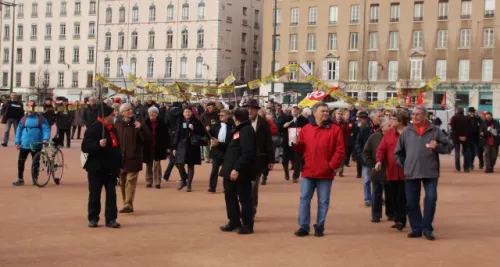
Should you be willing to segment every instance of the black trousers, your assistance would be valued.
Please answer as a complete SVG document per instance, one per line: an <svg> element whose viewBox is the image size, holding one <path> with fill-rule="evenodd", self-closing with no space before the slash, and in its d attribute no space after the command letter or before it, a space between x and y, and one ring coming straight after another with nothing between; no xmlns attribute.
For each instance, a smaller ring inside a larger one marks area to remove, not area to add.
<svg viewBox="0 0 500 267"><path fill-rule="evenodd" d="M294 179L298 179L300 175L300 173L302 166L302 154L296 152L292 150L293 149L286 144L288 146L284 148L283 153L283 159L282 163L285 173L289 172L288 168L290 161L293 167L293 171L292 178Z"/></svg>
<svg viewBox="0 0 500 267"><path fill-rule="evenodd" d="M163 178L168 181L170 177L172 171L175 166L174 160L172 156L173 155L169 155L169 163L165 171Z"/></svg>
<svg viewBox="0 0 500 267"><path fill-rule="evenodd" d="M350 159L351 158L354 147L350 146L348 146L347 145L346 150L344 161L344 165L349 165Z"/></svg>
<svg viewBox="0 0 500 267"><path fill-rule="evenodd" d="M372 218L377 219L382 218L382 195L384 195L385 201L385 213L387 217L394 217L395 215L393 199L394 198L387 182L373 182L372 211ZM404 183L403 188L404 190Z"/></svg>
<svg viewBox="0 0 500 267"><path fill-rule="evenodd" d="M222 167L223 160L221 159L217 159L213 158L212 161L212 167L210 175L209 186L210 189L215 189L217 188L218 178L221 165Z"/></svg>
<svg viewBox="0 0 500 267"><path fill-rule="evenodd" d="M406 201L405 184L405 180L399 181L389 181L387 184L387 191L389 191L390 199L386 199L386 204L391 201L394 208L394 214L395 222L399 222L406 226L407 219L406 212Z"/></svg>
<svg viewBox="0 0 500 267"><path fill-rule="evenodd" d="M356 169L357 167L356 171L357 169L357 176L355 177L360 177L361 179L362 175L362 166L361 159L360 157L362 156L358 156L358 158L356 160L356 165L357 163Z"/></svg>
<svg viewBox="0 0 500 267"><path fill-rule="evenodd" d="M63 146L64 144L64 137L66 134L66 146L68 147L70 146L71 138L71 129L65 129L67 130L62 129L58 129L58 134L60 142L59 145Z"/></svg>
<svg viewBox="0 0 500 267"><path fill-rule="evenodd" d="M191 184L192 181L194 176L194 165L188 164L175 164L180 174L182 181L182 182L186 183ZM186 173L185 166L186 165L187 165L188 169Z"/></svg>
<svg viewBox="0 0 500 267"><path fill-rule="evenodd" d="M75 133L76 131L77 133L77 139L80 139L81 137L81 132L82 126L78 125L80 126L72 126L71 140L72 139L74 139Z"/></svg>
<svg viewBox="0 0 500 267"><path fill-rule="evenodd" d="M114 221L117 217L117 208L116 191L117 175L109 172L89 172L88 175L89 190L88 213L88 221L99 221L99 217L101 209L101 195L102 187L104 187L106 195L105 208L105 218L106 222Z"/></svg>
<svg viewBox="0 0 500 267"><path fill-rule="evenodd" d="M242 180L232 181L228 177L224 177L223 184L225 192L225 197L227 217L229 218L229 223L233 225L238 226L242 225L253 229L254 222L253 221L252 189L252 185L251 181L246 179Z"/></svg>
<svg viewBox="0 0 500 267"><path fill-rule="evenodd" d="M30 153L32 158L40 151L40 150L41 149L33 151L32 151L28 149L24 149L20 148L19 150L18 165L18 179L23 179L24 177L25 163L27 158ZM39 166L39 159L36 163L35 161L35 166Z"/></svg>

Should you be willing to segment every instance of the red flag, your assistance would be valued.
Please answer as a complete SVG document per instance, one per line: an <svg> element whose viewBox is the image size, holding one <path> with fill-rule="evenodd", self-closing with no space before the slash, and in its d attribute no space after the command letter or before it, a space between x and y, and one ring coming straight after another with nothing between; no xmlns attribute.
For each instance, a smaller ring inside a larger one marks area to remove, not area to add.
<svg viewBox="0 0 500 267"><path fill-rule="evenodd" d="M446 105L446 92L443 92L443 95L441 103L441 109L445 109Z"/></svg>
<svg viewBox="0 0 500 267"><path fill-rule="evenodd" d="M411 98L409 90L408 90L406 98L406 103L404 104L408 107L412 106L411 105Z"/></svg>
<svg viewBox="0 0 500 267"><path fill-rule="evenodd" d="M424 98L424 93L420 93L418 96L416 105L422 105L424 101L423 102Z"/></svg>

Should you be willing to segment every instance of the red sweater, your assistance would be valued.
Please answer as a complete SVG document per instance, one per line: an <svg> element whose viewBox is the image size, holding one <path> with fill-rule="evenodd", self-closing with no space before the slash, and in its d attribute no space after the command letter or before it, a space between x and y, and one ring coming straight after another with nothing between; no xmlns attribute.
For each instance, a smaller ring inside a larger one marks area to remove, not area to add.
<svg viewBox="0 0 500 267"><path fill-rule="evenodd" d="M396 162L394 154L397 145L399 134L394 128L390 128L384 135L378 147L376 154L376 161L378 162L385 163L386 167L386 177L387 181L405 180L403 168L399 167L399 166Z"/></svg>
<svg viewBox="0 0 500 267"><path fill-rule="evenodd" d="M274 136L278 135L278 130L275 124L272 119L266 119L266 120L268 123L269 124L272 136Z"/></svg>
<svg viewBox="0 0 500 267"><path fill-rule="evenodd" d="M344 159L345 148L344 145L342 129L337 125L332 123L328 123L320 127L314 122L303 127L299 134L299 144L292 147L296 152L303 153L304 160L304 164L302 172L302 176L306 178L333 180L335 175L335 170L339 168Z"/></svg>

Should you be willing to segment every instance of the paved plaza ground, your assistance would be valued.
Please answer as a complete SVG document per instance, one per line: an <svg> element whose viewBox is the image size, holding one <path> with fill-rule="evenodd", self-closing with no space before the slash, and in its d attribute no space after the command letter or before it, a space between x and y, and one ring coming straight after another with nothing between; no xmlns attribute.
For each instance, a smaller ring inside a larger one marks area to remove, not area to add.
<svg viewBox="0 0 500 267"><path fill-rule="evenodd" d="M0 211L0 266L10 267L19 266L163 266L173 267L196 266L264 267L269 266L338 267L411 267L415 266L444 267L500 267L498 253L500 246L500 174L486 175L478 170L468 174L453 174L452 156L442 156L442 177L438 188L439 194L435 224L436 241L406 238L408 227L402 233L390 228L391 222L386 221L376 224L370 223L370 210L364 207L361 179L355 179L355 167L347 168L346 178L336 178L332 190L331 204L326 224L326 236L319 238L313 236L299 238L292 235L296 229L300 185L284 180L281 166L272 171L267 185L261 188L255 234L246 236L222 232L217 228L227 222L221 180L217 194L208 194L208 177L211 165L197 166L192 193L176 191L178 174L175 169L170 181L162 184L162 190L146 188L142 171L136 195L135 213L118 216L123 229L111 229L103 227L103 213L99 229L87 229L86 213L88 192L86 173L79 165L80 143L75 143L71 149L64 149L66 167L61 186L56 186L52 181L46 188L37 188L29 183L21 188L10 185L16 179L17 153L11 142L8 148L0 147ZM317 203L313 203L313 219ZM28 159L27 171L31 163Z"/></svg>

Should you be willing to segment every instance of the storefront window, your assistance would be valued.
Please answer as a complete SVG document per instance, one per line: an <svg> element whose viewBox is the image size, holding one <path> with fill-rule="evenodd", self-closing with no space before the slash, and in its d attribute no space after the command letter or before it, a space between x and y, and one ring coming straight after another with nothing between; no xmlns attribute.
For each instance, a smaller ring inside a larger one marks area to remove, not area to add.
<svg viewBox="0 0 500 267"><path fill-rule="evenodd" d="M464 107L464 108L469 106L469 92L457 92L456 94L455 101L455 105L457 106Z"/></svg>

